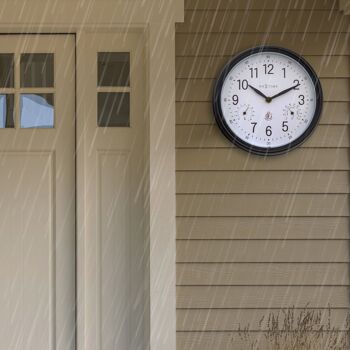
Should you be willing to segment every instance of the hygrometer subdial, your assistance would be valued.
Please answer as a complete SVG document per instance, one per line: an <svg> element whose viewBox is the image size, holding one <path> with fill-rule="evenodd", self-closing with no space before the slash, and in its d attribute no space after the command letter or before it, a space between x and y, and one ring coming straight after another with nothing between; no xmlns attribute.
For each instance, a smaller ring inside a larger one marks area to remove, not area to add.
<svg viewBox="0 0 350 350"><path fill-rule="evenodd" d="M236 111L236 117L240 120L247 121L251 121L253 120L255 116L255 112L253 107L249 104L244 104L240 106L239 107Z"/></svg>
<svg viewBox="0 0 350 350"><path fill-rule="evenodd" d="M302 118L303 114L301 109L299 105L290 103L291 104L286 105L284 109L283 110L283 115L287 118L291 120L294 120L295 118L299 120Z"/></svg>

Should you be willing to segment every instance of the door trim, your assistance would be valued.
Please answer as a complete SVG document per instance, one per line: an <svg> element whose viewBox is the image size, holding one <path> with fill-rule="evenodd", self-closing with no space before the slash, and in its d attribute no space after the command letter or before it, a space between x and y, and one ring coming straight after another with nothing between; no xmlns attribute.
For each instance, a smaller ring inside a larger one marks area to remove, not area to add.
<svg viewBox="0 0 350 350"><path fill-rule="evenodd" d="M146 77L145 103L147 107L145 111L146 129L145 128L146 156L145 160L148 171L146 194L147 199L148 237L147 241L149 265L148 277L145 281L147 293L145 304L148 310L145 325L147 338L143 349L160 350L167 349L176 350L176 266L175 251L176 247L175 202L175 41L169 39L169 32L164 33L160 23L138 31L141 39L145 43L146 53L145 57ZM85 350L84 335L92 331L85 322L88 310L84 293L86 287L86 245L84 234L85 229L84 208L79 207L80 202L83 206L85 202L83 184L79 181L77 185L78 195L78 210L77 215L79 231L77 231L77 274L78 282L77 350ZM79 44L85 42L85 37L92 31L83 29L77 32L77 90L76 94L77 102L77 142L81 141L82 131L79 122L84 114L82 91L84 91L84 85L79 77L84 73L81 68L84 57L84 46ZM84 176L78 172L83 170L82 158L78 153L77 166L77 177ZM131 32L136 33L134 28Z"/></svg>

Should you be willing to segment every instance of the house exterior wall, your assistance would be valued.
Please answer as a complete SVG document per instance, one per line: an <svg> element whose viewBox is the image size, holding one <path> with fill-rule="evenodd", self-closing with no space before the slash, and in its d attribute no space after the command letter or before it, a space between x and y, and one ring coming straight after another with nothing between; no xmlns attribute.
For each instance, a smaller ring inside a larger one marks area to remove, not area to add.
<svg viewBox="0 0 350 350"><path fill-rule="evenodd" d="M185 22L176 26L176 149L177 235L177 350L238 349L244 345L237 329L250 325L251 330L261 331L267 324L258 325L263 316L287 307L304 308L328 313L327 307L333 308L331 319L333 325L342 328L349 306L349 192L350 56L350 18L339 11L338 2L327 0L286 1L280 2L265 0L239 1L185 0ZM319 74L324 91L324 110L319 125L310 139L298 149L286 155L270 158L254 156L232 147L221 134L215 123L211 108L212 89L220 70L230 57L245 49L264 44L277 45L291 49L305 56ZM262 333L257 331L256 336L263 341Z"/></svg>

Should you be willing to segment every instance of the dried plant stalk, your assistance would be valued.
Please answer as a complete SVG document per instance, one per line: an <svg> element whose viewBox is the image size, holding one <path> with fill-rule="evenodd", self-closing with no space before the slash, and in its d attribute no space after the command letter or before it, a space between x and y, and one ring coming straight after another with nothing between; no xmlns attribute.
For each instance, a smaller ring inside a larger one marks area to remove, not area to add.
<svg viewBox="0 0 350 350"><path fill-rule="evenodd" d="M258 332L261 332L263 341L256 339L256 332L252 332L249 325L243 328L239 327L238 336L245 345L244 350L335 350L346 350L350 349L350 312L347 316L344 326L341 328L332 326L332 311L329 306L326 319L325 319L321 310L316 311L306 307L301 310L297 310L293 307L285 309L281 309L277 314L272 312L262 318L259 323Z"/></svg>

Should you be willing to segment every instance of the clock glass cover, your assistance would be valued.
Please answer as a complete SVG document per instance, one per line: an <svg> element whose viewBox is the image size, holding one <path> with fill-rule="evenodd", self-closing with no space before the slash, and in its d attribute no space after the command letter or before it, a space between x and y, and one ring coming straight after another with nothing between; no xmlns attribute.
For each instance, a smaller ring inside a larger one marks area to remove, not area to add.
<svg viewBox="0 0 350 350"><path fill-rule="evenodd" d="M322 89L317 75L308 63L300 56L288 50L277 47L269 47L265 46L248 50L233 58L223 69L215 87L213 99L213 110L218 125L225 136L237 146L255 154L264 155L272 155L284 153L298 146L309 136L317 124L322 110Z"/></svg>

